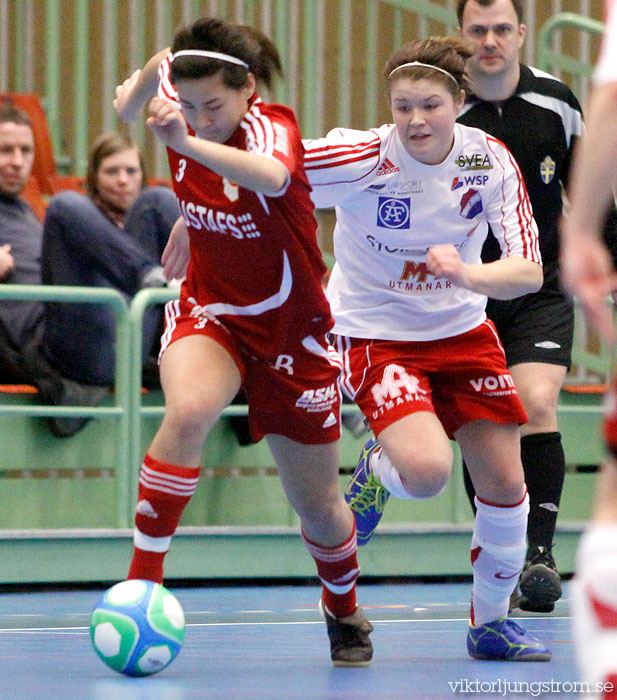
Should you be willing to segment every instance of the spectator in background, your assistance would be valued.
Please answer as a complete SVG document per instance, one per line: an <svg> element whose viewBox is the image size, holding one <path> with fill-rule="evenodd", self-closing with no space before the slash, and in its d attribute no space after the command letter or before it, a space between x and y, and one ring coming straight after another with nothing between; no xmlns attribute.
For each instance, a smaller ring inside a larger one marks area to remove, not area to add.
<svg viewBox="0 0 617 700"><path fill-rule="evenodd" d="M51 199L43 227L21 195L31 174L34 157L34 142L29 116L7 99L0 106L0 282L12 284L42 284L103 286L116 288L129 298L145 286L160 286L164 281L158 259L173 224L179 216L173 192L167 188L142 189L143 170L137 148L133 142L116 134L99 137L92 150L88 189L93 199L77 192L62 192ZM43 401L57 405L96 405L106 396L114 375L114 345L115 329L106 309L93 304L47 305L37 301L3 300L0 306L0 382L35 384ZM87 418L49 418L51 430L60 437L74 434L87 422ZM144 335L144 350L150 351L157 329L156 321L149 320Z"/></svg>
<svg viewBox="0 0 617 700"><path fill-rule="evenodd" d="M71 191L62 192L52 198L45 216L42 256L42 284L110 287L119 290L128 302L143 287L165 285L160 259L171 229L180 214L173 191L167 187L144 188L145 181L142 157L137 146L130 138L112 132L98 136L90 151L85 194ZM108 306L98 306L94 315L92 305L80 303L51 303L46 305L42 355L66 377L88 384L109 385L114 381L115 312ZM149 308L144 319L144 361L153 352L158 355L158 337L162 328L162 309Z"/></svg>
<svg viewBox="0 0 617 700"><path fill-rule="evenodd" d="M471 90L458 122L482 129L502 141L510 149L522 172L538 227L545 281L540 291L510 300L488 299L487 316L495 323L506 353L507 363L530 421L521 427L521 455L530 501L526 563L510 605L529 611L550 612L561 595L561 581L551 552L565 473L565 458L557 420L557 405L560 391L570 364L573 338L573 306L560 288L558 277L558 222L563 207L562 190L567 184L568 171L574 146L583 129L580 105L568 87L550 75L519 63L519 54L525 38L522 0L458 0L457 11L461 35L472 45L475 54L466 62ZM501 253L495 237L490 233L481 256L486 263L498 259ZM465 468L466 486L473 506L473 486ZM482 170L461 173L471 178L482 174Z"/></svg>
<svg viewBox="0 0 617 700"><path fill-rule="evenodd" d="M0 105L0 282L18 284L41 284L40 259L42 226L29 206L20 196L28 183L34 160L34 140L29 118L26 113L16 108L10 100L4 100ZM0 381L12 383L26 381L20 366L20 351L33 335L42 314L42 306L37 302L3 301L0 305Z"/></svg>
<svg viewBox="0 0 617 700"><path fill-rule="evenodd" d="M578 297L588 321L609 341L615 342L615 331L608 296L617 292L617 276L608 251L602 240L603 217L611 205L617 177L617 1L607 2L607 20L600 57L594 75L594 86L590 98L588 112L588 133L576 155L571 188L571 208L562 230L562 275L565 285ZM572 587L573 622L577 656L584 681L593 684L605 683L603 698L617 698L617 412L616 389L614 383L606 404L604 431L609 453L599 478L593 518L581 540L578 552L575 583Z"/></svg>

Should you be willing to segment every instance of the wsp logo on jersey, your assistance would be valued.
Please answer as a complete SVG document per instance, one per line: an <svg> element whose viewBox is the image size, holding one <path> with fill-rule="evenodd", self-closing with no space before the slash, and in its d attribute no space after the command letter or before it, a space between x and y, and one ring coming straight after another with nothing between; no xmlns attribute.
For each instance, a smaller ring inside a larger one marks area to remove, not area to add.
<svg viewBox="0 0 617 700"><path fill-rule="evenodd" d="M474 189L470 189L461 197L460 210L461 216L467 219L472 219L482 212L483 210L482 198L478 191Z"/></svg>
<svg viewBox="0 0 617 700"><path fill-rule="evenodd" d="M409 228L410 218L410 198L395 198L379 197L378 201L377 222L377 226L390 229L398 229Z"/></svg>
<svg viewBox="0 0 617 700"><path fill-rule="evenodd" d="M556 163L551 157L547 155L541 163L540 168L541 177L543 182L548 185L553 179L556 171Z"/></svg>
<svg viewBox="0 0 617 700"><path fill-rule="evenodd" d="M472 176L464 176L462 179L458 177L454 177L451 187L451 191L454 191L463 187L466 185L469 186L484 186L488 182L489 176L487 175L474 175Z"/></svg>

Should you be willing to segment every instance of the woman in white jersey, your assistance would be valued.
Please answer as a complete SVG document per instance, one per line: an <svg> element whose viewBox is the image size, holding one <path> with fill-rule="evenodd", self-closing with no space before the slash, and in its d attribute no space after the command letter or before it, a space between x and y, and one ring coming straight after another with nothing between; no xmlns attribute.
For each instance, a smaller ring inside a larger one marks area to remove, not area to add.
<svg viewBox="0 0 617 700"><path fill-rule="evenodd" d="M587 134L575 159L572 173L570 199L571 207L562 232L562 273L564 282L578 297L589 323L609 341L615 343L614 312L607 298L617 292L617 275L602 239L603 222L610 205L617 179L617 0L612 0L606 4L606 26L587 111ZM577 573L572 596L574 617L573 624L578 662L583 678L603 698L617 698L617 384L614 380L606 405L604 433L608 454L598 481L593 519L580 541L577 560Z"/></svg>
<svg viewBox="0 0 617 700"><path fill-rule="evenodd" d="M129 577L163 581L163 561L181 514L197 485L203 445L210 429L243 385L248 400L250 425L254 441L266 436L288 497L300 516L304 541L315 560L322 583L322 603L334 665L365 666L372 659L371 625L356 603L355 583L358 575L354 518L338 489L338 439L340 435L338 373L324 335L333 324L321 284L325 270L316 241L316 224L303 164L302 142L293 112L284 106L265 104L255 92L257 78L268 85L281 64L274 44L257 31L206 17L175 34L172 49L161 52L117 89L116 109L124 119L135 118L150 97L148 126L167 147L173 186L183 216L176 228L190 235L190 258L179 301L168 303L160 366L165 399L165 417L149 448L140 473L133 556Z"/></svg>
<svg viewBox="0 0 617 700"><path fill-rule="evenodd" d="M336 129L322 139L306 142L306 169L317 207L335 206L334 252L336 259L327 292L335 322L333 331L342 360L342 389L357 402L379 440L368 441L346 495L355 513L359 542L369 540L389 495L420 500L440 493L450 476L453 457L449 438L457 439L467 462L479 498L471 554L474 576L468 650L474 658L525 661L549 661L551 652L506 617L510 595L523 565L528 502L520 458L519 424L527 421L494 328L485 313L486 296L507 299L538 290L543 282L537 231L519 168L505 146L484 132L455 123L464 99L464 65L470 53L458 39L432 39L408 43L390 58L385 71L394 124L366 131ZM482 265L480 254L489 224L502 248L502 260Z"/></svg>

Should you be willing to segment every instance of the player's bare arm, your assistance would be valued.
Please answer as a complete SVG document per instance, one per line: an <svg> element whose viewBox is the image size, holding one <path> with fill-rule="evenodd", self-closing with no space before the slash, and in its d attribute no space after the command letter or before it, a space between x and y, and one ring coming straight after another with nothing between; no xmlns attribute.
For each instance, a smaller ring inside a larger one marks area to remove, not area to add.
<svg viewBox="0 0 617 700"><path fill-rule="evenodd" d="M454 284L496 299L510 299L536 291L542 286L543 276L541 265L518 256L511 256L491 263L481 264L471 264L463 262L456 248L449 243L430 248L427 257L427 265L433 274L450 279Z"/></svg>
<svg viewBox="0 0 617 700"><path fill-rule="evenodd" d="M120 85L117 86L115 91L116 95L113 104L118 115L124 122L131 122L137 119L150 98L156 95L158 84L158 69L162 60L170 52L168 47L153 56L146 64L143 69L138 69Z"/></svg>
<svg viewBox="0 0 617 700"><path fill-rule="evenodd" d="M608 250L600 238L589 233L577 235L573 232L571 238L562 250L561 259L562 282L567 289L576 296L589 323L610 342L616 337L613 321L613 311L607 298L617 290L617 277Z"/></svg>
<svg viewBox="0 0 617 700"><path fill-rule="evenodd" d="M200 163L240 186L253 191L268 194L275 194L282 190L287 181L288 172L284 165L276 160L189 135L186 122L180 110L162 98L154 97L150 103L147 125L164 144L175 151Z"/></svg>
<svg viewBox="0 0 617 700"><path fill-rule="evenodd" d="M184 219L180 217L173 226L167 243L163 252L161 260L163 266L166 279L182 279L186 274L187 269L190 256L190 244L188 232Z"/></svg>
<svg viewBox="0 0 617 700"><path fill-rule="evenodd" d="M570 188L570 199L571 205L568 217L562 223L561 269L564 286L577 297L589 322L609 341L615 340L615 332L611 309L606 298L617 290L617 276L608 252L601 238L603 218L609 206L613 192L612 187L617 176L617 139L607 138L607 134L617 134L617 116L614 109L617 99L617 82L613 81L596 88L590 100L588 116L588 130L584 139L580 142Z"/></svg>

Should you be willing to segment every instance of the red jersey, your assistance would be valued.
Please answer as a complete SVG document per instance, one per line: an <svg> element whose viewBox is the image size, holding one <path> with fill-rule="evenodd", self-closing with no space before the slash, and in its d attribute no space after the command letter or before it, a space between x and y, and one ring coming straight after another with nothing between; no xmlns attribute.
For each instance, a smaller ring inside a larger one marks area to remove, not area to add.
<svg viewBox="0 0 617 700"><path fill-rule="evenodd" d="M194 305L191 315L217 318L254 355L267 359L277 355L291 340L324 333L333 325L322 285L325 268L317 242L310 188L304 170L304 151L297 122L292 111L284 106L266 104L255 94L243 120L226 145L279 160L289 173L286 185L276 196L263 195L239 186L197 162L168 149L173 187L190 236L190 262L181 294L182 299ZM159 95L176 101L177 95L168 78L169 64L167 58L161 66Z"/></svg>

